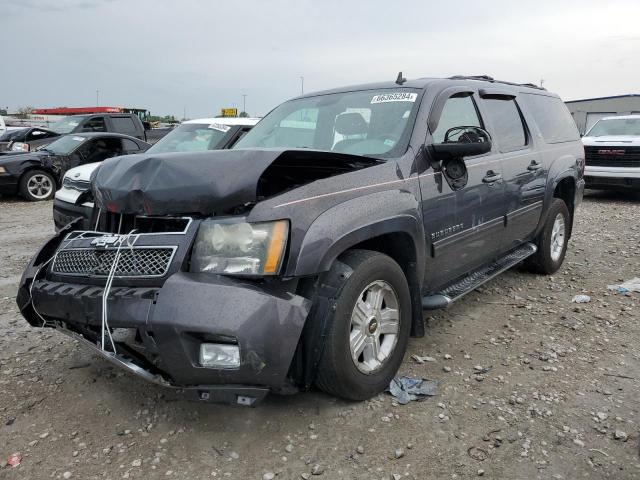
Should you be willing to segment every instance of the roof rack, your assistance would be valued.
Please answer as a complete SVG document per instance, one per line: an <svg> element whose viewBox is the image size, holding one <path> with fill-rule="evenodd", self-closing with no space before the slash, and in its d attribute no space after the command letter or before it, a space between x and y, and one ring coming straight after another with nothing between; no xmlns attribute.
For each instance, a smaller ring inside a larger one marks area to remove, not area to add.
<svg viewBox="0 0 640 480"><path fill-rule="evenodd" d="M493 83L498 83L515 86L519 86L537 89L546 91L545 88L532 83L518 83L496 80L494 78L487 75L478 75L472 76L458 75L453 76L448 79L455 80L472 80L485 81Z"/></svg>

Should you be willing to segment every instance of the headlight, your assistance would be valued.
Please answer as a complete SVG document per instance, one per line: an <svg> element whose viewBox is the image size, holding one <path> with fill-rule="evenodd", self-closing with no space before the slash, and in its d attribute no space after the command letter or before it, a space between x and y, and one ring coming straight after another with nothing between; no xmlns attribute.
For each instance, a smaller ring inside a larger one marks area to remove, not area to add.
<svg viewBox="0 0 640 480"><path fill-rule="evenodd" d="M5 167L0 166L0 174L3 174L7 173Z"/></svg>
<svg viewBox="0 0 640 480"><path fill-rule="evenodd" d="M224 221L211 219L201 222L192 253L191 264L191 272L204 272L237 275L277 275L282 264L288 237L289 221L283 220L268 222L252 223L232 221Z"/></svg>
<svg viewBox="0 0 640 480"><path fill-rule="evenodd" d="M11 151L29 151L29 144L21 142L13 142L11 146Z"/></svg>

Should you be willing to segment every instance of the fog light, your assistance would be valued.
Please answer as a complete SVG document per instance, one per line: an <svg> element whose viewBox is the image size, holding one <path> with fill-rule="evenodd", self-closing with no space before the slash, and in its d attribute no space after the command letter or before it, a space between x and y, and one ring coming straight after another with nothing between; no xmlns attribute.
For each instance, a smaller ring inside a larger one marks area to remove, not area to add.
<svg viewBox="0 0 640 480"><path fill-rule="evenodd" d="M206 367L232 368L236 368L240 366L240 354L238 345L223 344L203 343L200 348L199 361L200 365Z"/></svg>

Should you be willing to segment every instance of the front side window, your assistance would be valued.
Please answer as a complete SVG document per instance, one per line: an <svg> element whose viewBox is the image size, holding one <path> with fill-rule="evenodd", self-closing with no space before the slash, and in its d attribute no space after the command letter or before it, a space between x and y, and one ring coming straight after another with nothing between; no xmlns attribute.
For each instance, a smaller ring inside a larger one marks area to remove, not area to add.
<svg viewBox="0 0 640 480"><path fill-rule="evenodd" d="M465 126L470 127L483 127L472 97L466 93L460 95L455 95L449 98L444 105L438 125L436 129L432 134L434 143L443 143L449 130L453 128Z"/></svg>
<svg viewBox="0 0 640 480"><path fill-rule="evenodd" d="M523 148L527 143L527 138L521 115L515 100L511 99L486 99L483 102L489 121L493 127L495 136L501 152L509 152Z"/></svg>
<svg viewBox="0 0 640 480"><path fill-rule="evenodd" d="M326 150L348 154L381 157L400 156L406 151L420 97L420 90L400 87L395 89L367 90L329 94L292 100L279 106L263 119L239 141L232 148L281 148Z"/></svg>
<svg viewBox="0 0 640 480"><path fill-rule="evenodd" d="M203 124L197 123L189 124L185 123L180 125L163 137L146 152L148 153L190 152L211 150L215 149L231 128L227 125L219 124L215 123L211 124Z"/></svg>
<svg viewBox="0 0 640 480"><path fill-rule="evenodd" d="M93 117L86 122L83 128L83 131L94 132L105 132L106 130L105 120L104 117Z"/></svg>
<svg viewBox="0 0 640 480"><path fill-rule="evenodd" d="M99 162L112 157L122 155L123 151L121 140L120 138L113 138L104 138L92 139L89 141L84 143L78 151L80 158L80 164L85 164Z"/></svg>
<svg viewBox="0 0 640 480"><path fill-rule="evenodd" d="M640 136L640 117L638 118L627 118L605 119L599 120L585 136L592 136L596 137L605 136Z"/></svg>

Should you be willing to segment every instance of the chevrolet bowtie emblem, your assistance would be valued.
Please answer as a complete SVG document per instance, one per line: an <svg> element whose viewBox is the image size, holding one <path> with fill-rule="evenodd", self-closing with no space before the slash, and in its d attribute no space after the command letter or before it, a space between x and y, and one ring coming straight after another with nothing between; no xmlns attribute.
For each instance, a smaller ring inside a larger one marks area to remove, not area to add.
<svg viewBox="0 0 640 480"><path fill-rule="evenodd" d="M119 244L123 241L125 237L118 235L105 235L96 238L91 241L91 245L98 246L96 247L101 247L114 246Z"/></svg>

